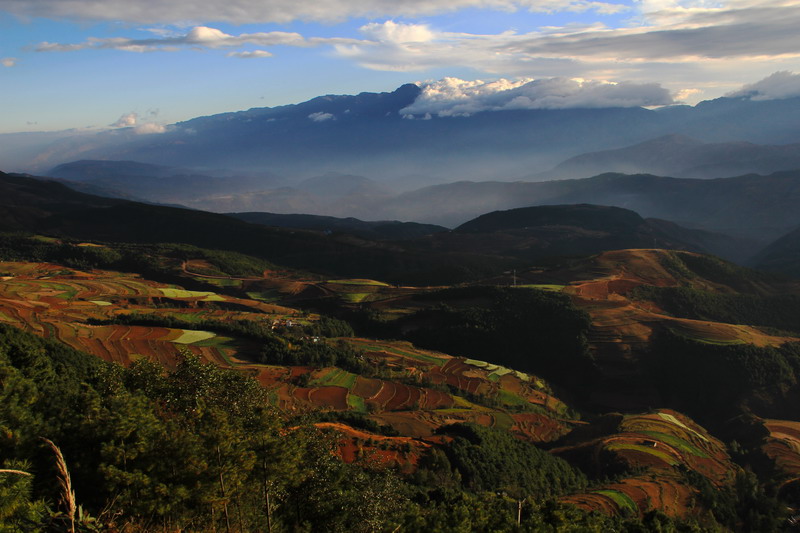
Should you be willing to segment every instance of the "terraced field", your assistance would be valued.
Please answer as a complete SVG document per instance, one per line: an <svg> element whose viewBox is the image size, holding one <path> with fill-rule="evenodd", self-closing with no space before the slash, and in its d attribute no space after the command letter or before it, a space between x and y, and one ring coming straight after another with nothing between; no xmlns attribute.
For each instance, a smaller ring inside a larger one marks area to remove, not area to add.
<svg viewBox="0 0 800 533"><path fill-rule="evenodd" d="M198 330L120 325L92 325L126 313L156 313L189 321L213 318L221 320L244 319L278 320L298 314L295 310L252 300L244 300L211 292L191 291L146 280L134 275L98 270L87 272L52 264L3 262L0 268L6 275L0 285L0 320L47 337L53 337L77 349L86 351L104 359L126 365L140 358L148 358L170 367L174 365L180 350L185 348L207 360L223 366L232 366L238 358L240 345L233 339ZM237 312L215 309L214 303L227 303L248 311Z"/></svg>
<svg viewBox="0 0 800 533"><path fill-rule="evenodd" d="M775 466L782 474L782 479L778 480L783 488L800 485L800 422L795 421L767 419L763 421L763 425L769 433L762 448L766 455L775 462Z"/></svg>
<svg viewBox="0 0 800 533"><path fill-rule="evenodd" d="M683 477L682 472L691 470L702 475L717 487L732 485L740 468L731 461L724 444L686 416L671 410L659 410L652 413L623 416L618 427L618 432L578 446L582 453L598 456L609 453L632 469L646 472L589 492L565 497L563 501L574 504L584 509L622 515L626 509L642 516L650 510L657 510L671 516L686 517L693 513L691 503L696 492ZM575 453L575 449L553 450L558 454Z"/></svg>

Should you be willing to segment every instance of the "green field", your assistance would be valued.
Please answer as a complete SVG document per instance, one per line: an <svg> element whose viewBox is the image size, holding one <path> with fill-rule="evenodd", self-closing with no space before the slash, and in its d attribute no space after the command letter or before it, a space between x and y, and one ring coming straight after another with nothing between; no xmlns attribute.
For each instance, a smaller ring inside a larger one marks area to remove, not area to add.
<svg viewBox="0 0 800 533"><path fill-rule="evenodd" d="M179 299L184 298L199 298L203 301L225 301L225 298L215 293L204 291L193 291L181 289L169 288L160 288L159 290L163 296L170 298L175 298Z"/></svg>
<svg viewBox="0 0 800 533"><path fill-rule="evenodd" d="M41 285L46 288L59 291L63 291L62 294L58 294L57 297L62 299L66 299L68 300L74 298L78 291L76 288L70 285L50 282L46 283L42 283Z"/></svg>
<svg viewBox="0 0 800 533"><path fill-rule="evenodd" d="M638 513L638 508L633 500L628 496L620 491L608 489L600 490L593 492L603 495L611 499L618 505L620 509L627 509L633 513Z"/></svg>
<svg viewBox="0 0 800 533"><path fill-rule="evenodd" d="M672 456L664 452L650 446L646 445L624 442L614 442L609 444L606 448L612 451L624 451L626 450L642 452L656 457L671 465L676 465L680 463Z"/></svg>
<svg viewBox="0 0 800 533"><path fill-rule="evenodd" d="M347 402L351 409L357 412L364 413L368 412L366 404L363 398L353 394L347 394Z"/></svg>
<svg viewBox="0 0 800 533"><path fill-rule="evenodd" d="M334 368L322 376L309 382L309 386L338 386L350 389L355 385L357 375L338 368Z"/></svg>
<svg viewBox="0 0 800 533"><path fill-rule="evenodd" d="M222 278L201 278L197 277L193 279L221 287L234 287L238 288L242 286L242 282L241 280Z"/></svg>
<svg viewBox="0 0 800 533"><path fill-rule="evenodd" d="M512 406L519 406L526 407L530 405L528 401L521 397L508 391L502 389L498 391L497 399L505 405Z"/></svg>
<svg viewBox="0 0 800 533"><path fill-rule="evenodd" d="M248 297L254 300L258 300L263 301L269 303L278 302L281 298L281 294L279 291L272 289L273 290L259 291L251 291L246 293Z"/></svg>
<svg viewBox="0 0 800 533"><path fill-rule="evenodd" d="M370 293L343 293L339 295L345 302L350 303L359 303L363 302L366 298L370 296Z"/></svg>
<svg viewBox="0 0 800 533"><path fill-rule="evenodd" d="M516 285L516 288L522 288L544 290L544 291L561 292L565 287L565 285L551 284L527 284L523 285Z"/></svg>
<svg viewBox="0 0 800 533"><path fill-rule="evenodd" d="M500 429L508 431L515 425L514 419L509 415L507 413L499 411L492 413L494 420L494 428Z"/></svg>
<svg viewBox="0 0 800 533"><path fill-rule="evenodd" d="M641 431L641 433L650 436L654 440L663 442L683 452L703 458L707 458L710 456L707 453L681 438L668 434L655 431Z"/></svg>

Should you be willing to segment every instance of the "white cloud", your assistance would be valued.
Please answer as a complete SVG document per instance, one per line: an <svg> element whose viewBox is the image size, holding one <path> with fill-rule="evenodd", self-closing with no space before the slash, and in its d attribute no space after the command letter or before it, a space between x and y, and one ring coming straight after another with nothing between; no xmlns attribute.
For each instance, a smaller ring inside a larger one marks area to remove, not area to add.
<svg viewBox="0 0 800 533"><path fill-rule="evenodd" d="M408 43L427 42L433 40L435 36L434 32L426 24L413 24L397 23L391 20L383 23L370 23L360 28L360 31L367 36L381 42L402 43Z"/></svg>
<svg viewBox="0 0 800 533"><path fill-rule="evenodd" d="M238 35L229 35L215 28L203 26L196 26L184 34L164 37L140 39L118 38L99 38L91 37L82 43L67 44L44 42L39 44L34 50L41 52L59 51L63 52L87 49L113 49L137 52L143 52L163 50L170 51L183 47L215 48L237 47L245 45L274 46L278 45L299 46L316 46L328 43L336 44L352 41L345 39L306 39L298 33L277 31L272 32L245 33Z"/></svg>
<svg viewBox="0 0 800 533"><path fill-rule="evenodd" d="M335 120L335 116L333 114L324 112L316 112L309 115L308 116L309 119L315 122L322 122L330 120Z"/></svg>
<svg viewBox="0 0 800 533"><path fill-rule="evenodd" d="M0 59L0 65L1 63L3 67L13 67L16 65L17 59L12 57L7 57Z"/></svg>
<svg viewBox="0 0 800 533"><path fill-rule="evenodd" d="M117 121L109 126L113 128L133 128L133 132L140 135L165 133L168 129L163 125L152 121L146 122L140 122L140 117L138 113L134 112L130 112L122 115ZM159 110L148 110L146 115L152 118L158 117Z"/></svg>
<svg viewBox="0 0 800 533"><path fill-rule="evenodd" d="M694 99L704 92L703 90L695 88L685 88L677 91L674 96L677 102L682 102L690 99Z"/></svg>
<svg viewBox="0 0 800 533"><path fill-rule="evenodd" d="M111 127L120 128L136 126L138 122L138 114L134 112L124 114L115 122L109 125Z"/></svg>
<svg viewBox="0 0 800 533"><path fill-rule="evenodd" d="M291 32L266 32L231 34L201 23L187 30L154 30L152 38L92 38L80 43L40 43L38 51L71 51L87 49L112 49L137 52L155 51L225 49L231 58L268 57L273 46L313 47L332 46L335 55L371 70L419 72L448 68L466 68L493 77L572 78L628 80L637 84L659 79L682 100L720 94L740 87L747 77L760 77L784 69L800 71L800 50L796 45L800 23L800 0L637 0L632 7L588 0L331 0L322 3L317 0L206 0L199 11L192 0L137 0L0 0L0 10L19 12L49 9L56 15L61 10L74 17L109 18L160 22L198 20L253 22L272 20L341 20L347 17L368 16L374 21L360 27L362 38L311 37ZM467 7L509 11L525 10L550 12L592 10L601 14L627 9L631 12L624 27L612 28L600 23L540 28L527 32L508 31L492 34L450 32L409 17L453 11Z"/></svg>
<svg viewBox="0 0 800 533"><path fill-rule="evenodd" d="M783 99L796 97L800 97L800 74L787 71L778 71L759 81L745 86L738 90L728 94L727 96L734 97L745 97L755 100L766 100Z"/></svg>
<svg viewBox="0 0 800 533"><path fill-rule="evenodd" d="M166 132L167 128L163 125L154 122L150 122L139 125L134 128L134 132L139 135L156 134L161 134Z"/></svg>
<svg viewBox="0 0 800 533"><path fill-rule="evenodd" d="M227 54L229 58L230 57L234 57L247 59L252 58L262 58L271 57L274 55L268 51L262 50L255 50L253 51L231 52Z"/></svg>
<svg viewBox="0 0 800 533"><path fill-rule="evenodd" d="M800 50L796 45L800 23L800 3L796 0L721 0L716 2L664 0L643 0L636 15L628 26L613 29L600 23L538 29L527 33L510 31L494 34L478 34L447 32L429 26L401 25L392 21L368 24L361 29L368 42L334 45L337 54L370 69L394 71L420 71L437 68L464 67L502 76L524 76L534 72L541 76L580 76L594 79L601 78L628 79L634 81L671 77L676 74L672 66L681 67L684 79L672 81L676 91L693 79L711 78L723 71L740 80L744 72L773 67L766 72L778 70L784 61L800 62ZM405 34L415 35L415 31L425 38L400 39Z"/></svg>
<svg viewBox="0 0 800 533"><path fill-rule="evenodd" d="M205 0L201 2L194 0L73 0L0 0L0 10L23 16L93 20L108 20L147 23L178 23L216 21L239 23L261 23L270 22L285 23L297 20L334 22L350 18L417 17L457 11L466 8L492 9L510 12L521 10L540 12L596 10L603 13L620 11L620 4L582 0L321 0Z"/></svg>
<svg viewBox="0 0 800 533"><path fill-rule="evenodd" d="M455 78L446 78L436 82L422 84L422 92L414 103L400 112L405 115L424 116L428 114L443 116L467 116L478 112L517 109L555 109L653 106L670 104L674 102L668 91L657 84L641 84L626 82L616 83L562 78L509 80L504 79L488 82L479 80L467 81Z"/></svg>

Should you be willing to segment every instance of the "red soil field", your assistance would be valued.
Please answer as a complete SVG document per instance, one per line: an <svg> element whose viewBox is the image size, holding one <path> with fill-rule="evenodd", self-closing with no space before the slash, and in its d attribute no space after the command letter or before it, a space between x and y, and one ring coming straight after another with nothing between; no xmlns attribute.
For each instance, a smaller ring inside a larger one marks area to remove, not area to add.
<svg viewBox="0 0 800 533"><path fill-rule="evenodd" d="M367 400L371 399L379 393L382 387L383 382L377 379L365 378L361 376L358 376L352 389L352 393Z"/></svg>
<svg viewBox="0 0 800 533"><path fill-rule="evenodd" d="M313 389L302 387L296 387L292 392L293 397L299 400L310 403L310 394Z"/></svg>
<svg viewBox="0 0 800 533"><path fill-rule="evenodd" d="M627 479L607 485L597 490L614 490L622 493L632 500L636 506L640 517L649 511L656 510L672 517L686 518L696 513L693 503L693 499L696 493L694 489L684 484L676 477L664 476L645 475ZM610 496L596 492L591 492L563 497L560 501L575 505L585 510L601 512L611 515L623 514L623 510Z"/></svg>
<svg viewBox="0 0 800 533"><path fill-rule="evenodd" d="M784 474L781 483L782 488L800 483L800 422L793 421L768 419L763 421L764 427L770 432L762 449L769 458L775 461L775 465Z"/></svg>
<svg viewBox="0 0 800 533"><path fill-rule="evenodd" d="M536 413L522 413L511 415L515 422L512 431L522 435L526 438L534 442L551 442L570 431L570 427L561 421Z"/></svg>
<svg viewBox="0 0 800 533"><path fill-rule="evenodd" d="M386 404L394 397L396 388L396 384L391 382L381 381L381 387L378 393L372 397L368 399L369 402L377 405L382 408L385 408Z"/></svg>
<svg viewBox="0 0 800 533"><path fill-rule="evenodd" d="M411 388L403 384L398 383L394 383L394 394L385 404L385 410L400 410L407 409L411 405L406 405L410 398L411 394Z"/></svg>
<svg viewBox="0 0 800 533"><path fill-rule="evenodd" d="M431 445L425 442L406 437L388 437L365 432L340 423L317 423L316 427L337 432L341 435L339 442L339 454L345 462L351 463L357 460L364 460L377 466L398 467L405 473L413 472L421 456L425 454Z"/></svg>
<svg viewBox="0 0 800 533"><path fill-rule="evenodd" d="M319 407L324 407L331 408L335 410L348 410L347 396L349 392L347 388L335 386L326 386L312 389L309 394L309 399L311 403Z"/></svg>
<svg viewBox="0 0 800 533"><path fill-rule="evenodd" d="M434 409L449 408L453 406L455 402L449 394L437 390L429 389L424 389L423 394L420 400L420 409Z"/></svg>

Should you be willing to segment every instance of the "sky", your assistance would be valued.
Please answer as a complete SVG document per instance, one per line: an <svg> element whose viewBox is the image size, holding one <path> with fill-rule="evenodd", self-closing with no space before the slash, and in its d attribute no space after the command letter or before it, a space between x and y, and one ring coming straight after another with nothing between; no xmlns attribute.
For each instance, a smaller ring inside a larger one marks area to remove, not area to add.
<svg viewBox="0 0 800 533"><path fill-rule="evenodd" d="M800 96L800 26L800 0L102 0L0 0L0 133L132 127L142 134L161 133L166 125L194 117L244 109L298 103L320 95L391 91L405 83L420 83L424 94L408 111L409 115L456 115L503 108L689 104L726 95L754 94L761 99Z"/></svg>

